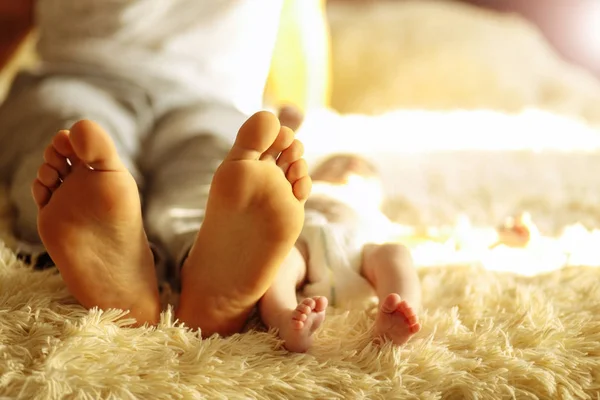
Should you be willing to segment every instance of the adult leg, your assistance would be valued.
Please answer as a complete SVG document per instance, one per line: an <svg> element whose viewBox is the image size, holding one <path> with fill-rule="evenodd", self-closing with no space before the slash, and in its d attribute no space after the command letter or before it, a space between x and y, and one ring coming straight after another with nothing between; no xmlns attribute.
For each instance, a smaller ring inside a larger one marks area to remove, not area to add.
<svg viewBox="0 0 600 400"><path fill-rule="evenodd" d="M276 117L269 113L257 113L242 125L231 149L227 154L228 138L238 129L245 116L231 108L211 102L177 110L160 122L148 145L146 161L148 182L146 221L150 235L158 239L172 255L182 262L185 257L182 292L177 316L193 328L202 328L204 335L233 333L240 330L252 308L271 284L280 264L293 246L301 229L304 203L310 187L306 164L302 158L303 148L288 128L281 127Z"/></svg>
<svg viewBox="0 0 600 400"><path fill-rule="evenodd" d="M148 85L156 113L161 115L144 150L144 157L140 162L152 182L147 191L149 203L145 210L149 233L160 242L179 266L189 250L203 219L212 177L234 142L238 130L250 114L262 106L263 93L277 36L284 0L260 0L250 1L227 0L212 6L203 6L212 10L199 18L193 18L194 25L206 28L194 31L189 38L184 38L182 43L194 47L193 67L200 73L195 77L204 83L201 87L182 87L174 82L172 86ZM285 125L299 125L303 117L292 108L284 110ZM174 281L178 280L179 268L174 269ZM186 185L185 193L170 188L181 188Z"/></svg>
<svg viewBox="0 0 600 400"><path fill-rule="evenodd" d="M138 323L157 323L160 308L153 259L143 228L140 202L137 185L123 160L129 161L129 168L133 171L129 155L133 152L138 135L136 120L111 94L82 79L63 77L45 77L17 85L0 111L0 143L6 144L1 155L3 175L9 178L11 199L18 212L17 233L35 242L40 238L60 272L71 293L84 307L117 308L129 310ZM114 133L112 138L97 124L87 121L74 123L70 131L60 130L83 117L94 118ZM119 158L119 149L125 157Z"/></svg>
<svg viewBox="0 0 600 400"><path fill-rule="evenodd" d="M277 33L283 0L241 1L229 0L195 23L204 25L179 43L194 49L193 70L198 71L195 89L172 87L169 93L157 92L153 95L168 111L156 127L145 153L145 169L152 182L147 192L146 220L150 234L159 240L176 260L177 268L193 246L185 264L183 286L177 315L192 327L203 327L203 334L233 332L240 328L250 303L258 300L270 285L278 265L291 249L300 228L302 207L298 207L311 180L306 177L305 164L295 159L297 152L291 151L293 136L264 114L255 117L236 134L249 113L261 107L263 94ZM242 242L241 237L250 233L247 226L241 226L241 219L258 219L260 213L261 219L252 223L257 230L247 241L255 242L262 228L267 238L276 233L272 246L264 250L262 265L256 265L257 252L265 245L261 243L234 266L228 258L237 247L241 253L250 245ZM222 289L232 287L236 293L215 293L199 276L225 280L225 275L217 277L215 266L206 266L202 272L197 270L198 265L208 262L208 254L212 264L218 261L224 272L240 274L230 282L222 282ZM260 194L271 207L257 212L257 205L247 203ZM229 234L227 239L215 240L234 224L241 228ZM258 186L265 179L275 185L273 194L263 193L269 186ZM278 153L286 153L287 166L274 160ZM186 104L166 104L174 99L188 96ZM207 306L205 300L213 301L220 296L229 298L217 300L217 307ZM225 195L221 192L237 186L238 191ZM270 198L280 190L284 192L275 200ZM272 218L276 223L266 224L265 218ZM211 182L221 189L209 190ZM221 177L212 179L218 168ZM296 182L291 191L289 180ZM216 241L210 249L206 243ZM240 181L244 173L248 181ZM280 175L283 168L288 175ZM246 145L246 152L239 149ZM228 249L223 248L230 241Z"/></svg>
<svg viewBox="0 0 600 400"><path fill-rule="evenodd" d="M174 283L180 281L180 269L192 246L204 218L211 183L215 172L227 154L237 131L248 117L235 109L212 103L193 105L173 111L157 121L154 131L144 147L144 158L140 160L147 182L144 194L146 201L144 208L145 221L150 239L157 242L176 263L172 272Z"/></svg>
<svg viewBox="0 0 600 400"><path fill-rule="evenodd" d="M180 266L189 251L203 220L213 175L231 147L233 135L248 117L234 108L213 103L211 104L197 104L171 112L158 122L152 139L148 141L145 158L141 162L145 165L151 181L147 191L149 202L146 212L148 228L150 236L160 242L175 261L175 265ZM303 117L299 110L293 107L283 107L279 114L281 125L296 130L301 124ZM175 282L179 280L179 267L173 269ZM169 190L173 187L187 190Z"/></svg>
<svg viewBox="0 0 600 400"><path fill-rule="evenodd" d="M40 244L36 221L38 210L31 196L31 183L36 177L37 171L47 145L59 130L68 128L77 121L84 118L93 119L110 132L115 142L118 153L125 165L139 183L140 176L133 163L131 156L136 151L137 129L136 120L130 111L99 87L82 79L63 76L34 76L30 74L21 74L17 78L5 102L0 107L0 179L9 184L9 198L15 210L14 232L20 239L33 244Z"/></svg>

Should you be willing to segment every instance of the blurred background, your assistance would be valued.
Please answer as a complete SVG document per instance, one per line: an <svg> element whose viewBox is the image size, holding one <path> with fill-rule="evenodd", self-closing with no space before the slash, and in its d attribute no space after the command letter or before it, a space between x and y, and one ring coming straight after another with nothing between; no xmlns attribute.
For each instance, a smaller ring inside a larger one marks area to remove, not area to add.
<svg viewBox="0 0 600 400"><path fill-rule="evenodd" d="M529 211L544 230L556 232L569 223L580 222L588 227L600 226L600 181L592 171L600 170L600 0L286 0L270 75L265 92L265 105L275 108L283 104L294 104L306 112L307 117L302 132L310 162L332 151L361 151L381 167L389 197L387 213L398 221L429 226L452 223L463 212L475 223L490 225L515 212ZM0 97L17 68L34 64L33 34L19 49L15 49L0 76ZM0 26L0 37L10 34L10 25Z"/></svg>
<svg viewBox="0 0 600 400"><path fill-rule="evenodd" d="M600 98L598 82L600 75L600 2L593 0L475 0L471 1L383 0L330 0L328 8L332 45L332 105L337 111L376 113L396 108L452 109L461 108L489 108L508 111L518 111L525 107L535 107L582 118L595 124L600 122Z"/></svg>
<svg viewBox="0 0 600 400"><path fill-rule="evenodd" d="M514 13L525 18L536 26L565 59L583 67L600 77L600 6L597 0L531 0L527 1L511 0L469 0L464 2L496 11L508 13Z"/></svg>
<svg viewBox="0 0 600 400"><path fill-rule="evenodd" d="M399 108L443 109L480 108L514 111L531 106L583 118L595 124L600 122L599 102L600 56L600 3L596 0L436 0L286 0L271 76L266 91L266 100L271 103L293 103L304 109L314 107L331 107L338 112L375 114ZM0 97L4 93L15 70L23 65L33 65L34 54L31 36L25 45L3 54L6 59L0 59ZM19 21L3 21L0 31L0 39L19 33ZM18 7L18 3L7 2L3 7ZM485 94L479 89L486 85Z"/></svg>

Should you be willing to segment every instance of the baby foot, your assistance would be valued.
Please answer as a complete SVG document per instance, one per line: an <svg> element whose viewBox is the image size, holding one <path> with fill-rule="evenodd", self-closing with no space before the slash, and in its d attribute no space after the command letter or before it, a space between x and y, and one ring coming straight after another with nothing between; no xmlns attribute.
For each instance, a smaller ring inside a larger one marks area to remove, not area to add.
<svg viewBox="0 0 600 400"><path fill-rule="evenodd" d="M392 293L387 296L385 300L381 305L376 318L375 325L375 335L378 337L384 337L390 340L397 345L403 345L415 334L419 332L421 328L414 310L409 306L407 302L402 300L398 294Z"/></svg>
<svg viewBox="0 0 600 400"><path fill-rule="evenodd" d="M305 299L289 314L283 317L286 318L279 330L279 335L285 342L285 346L289 351L302 353L307 351L312 344L312 335L321 325L325 318L326 309L328 304L327 298L323 297L314 297Z"/></svg>
<svg viewBox="0 0 600 400"><path fill-rule="evenodd" d="M86 308L98 307L102 309L115 308L130 310L130 315L140 323L156 323L159 317L160 307L153 258L143 227L140 202L136 183L119 158L113 143L101 127L90 121L79 121L68 131L59 132L44 152L44 161L32 186L32 194L39 209L38 218L38 228L40 236L50 256L55 263L72 295Z"/></svg>
<svg viewBox="0 0 600 400"><path fill-rule="evenodd" d="M308 175L306 162L302 159L303 147L289 128L281 127L277 118L269 112L259 112L251 117L240 129L233 147L216 172L212 182L204 221L182 270L182 290L177 317L192 328L201 328L204 337L216 333L225 335L237 332L241 329L254 306L271 285L280 266L294 245L302 227L304 212L303 206L311 188L311 180Z"/></svg>

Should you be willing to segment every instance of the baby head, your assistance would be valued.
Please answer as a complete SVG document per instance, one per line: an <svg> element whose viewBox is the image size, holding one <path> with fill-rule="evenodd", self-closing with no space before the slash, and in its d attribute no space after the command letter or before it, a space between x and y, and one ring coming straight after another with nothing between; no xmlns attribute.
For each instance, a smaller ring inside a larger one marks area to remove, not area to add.
<svg viewBox="0 0 600 400"><path fill-rule="evenodd" d="M380 177L377 168L371 162L360 156L352 154L337 154L327 158L319 164L317 166L311 175L313 181L317 181L340 185L348 184L351 180L352 176L361 178L365 180L370 180L379 181Z"/></svg>
<svg viewBox="0 0 600 400"><path fill-rule="evenodd" d="M366 159L358 155L350 154L337 154L329 157L317 165L311 175L314 183L313 188L313 194L321 194L336 198L356 208L367 209L374 207L379 208L381 204L383 196L383 187L379 172L375 166Z"/></svg>

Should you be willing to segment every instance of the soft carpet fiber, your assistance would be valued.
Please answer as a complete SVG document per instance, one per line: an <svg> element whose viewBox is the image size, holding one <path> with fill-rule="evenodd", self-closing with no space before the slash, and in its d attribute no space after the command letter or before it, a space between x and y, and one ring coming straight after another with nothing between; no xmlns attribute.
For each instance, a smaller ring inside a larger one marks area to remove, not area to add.
<svg viewBox="0 0 600 400"><path fill-rule="evenodd" d="M492 271L473 266L440 266L420 269L425 310L421 315L423 330L403 348L373 346L368 331L374 316L374 308L347 312L331 310L323 328L317 332L315 347L305 355L287 353L278 339L253 320L247 332L226 339L214 338L201 340L199 334L177 324L168 309L157 328L124 328L120 311L88 311L79 306L69 294L56 271L36 272L21 263L3 243L16 244L7 233L9 210L0 205L0 398L129 399L215 398L298 399L600 399L600 268L574 267L532 277ZM597 122L597 82L588 85L589 79L574 71L572 80L555 62L529 62L533 59L546 61L546 50L530 40L515 39L496 25L519 31L512 23L475 26L458 17L469 14L451 13L422 2L428 21L441 21L447 28L466 27L455 35L439 35L438 24L397 24L399 12L414 17L418 2L413 2L388 15L395 24L379 24L382 8L366 14L365 24L356 24L357 31L343 30L333 17L333 30L337 39L377 37L379 46L368 43L371 55L384 48L389 69L379 69L383 64L371 62L378 57L359 57L356 45L346 51L333 43L338 65L346 65L349 73L335 72L339 80L357 73L364 78L377 68L377 77L385 86L372 85L378 93L356 90L361 96L337 96L346 99L347 111L375 112L408 105L412 107L481 106L506 110L534 104ZM398 53L395 42L388 47L384 38L419 38L419 46L403 46L407 51ZM430 41L458 35L468 39L434 45ZM366 70L360 65L353 69L348 57L357 60L370 60ZM472 201L455 203L467 214L475 208ZM491 35L507 45L489 46ZM457 73L477 83L466 87ZM389 62L392 54L400 54L400 63ZM454 125L443 132L461 132L460 127ZM394 34L405 26L411 31L404 35ZM494 51L481 53L481 42ZM508 52L516 44L526 51ZM505 270L519 270L519 265L506 265ZM461 171L459 182L470 182ZM508 56L497 58L499 48ZM410 34L424 30L435 34ZM525 61L514 64L515 55ZM438 198L450 201L446 193ZM443 14L457 18L437 18ZM483 61L474 64L475 55ZM460 196L472 198L468 191ZM422 209L423 201L414 201Z"/></svg>
<svg viewBox="0 0 600 400"><path fill-rule="evenodd" d="M424 298L423 330L404 348L394 349L387 345L379 349L369 341L368 330L373 318L373 310L344 312L333 310L317 335L316 344L310 353L303 355L287 353L274 335L259 329L225 339L215 338L201 340L198 334L176 324L168 310L157 328L124 328L116 321L120 312L85 311L70 297L59 275L51 271L36 272L18 262L10 250L3 247L0 251L0 395L13 398L297 398L496 399L500 398L537 399L598 399L600 393L600 268L571 268L532 278L491 272L475 267L442 267L421 270Z"/></svg>

